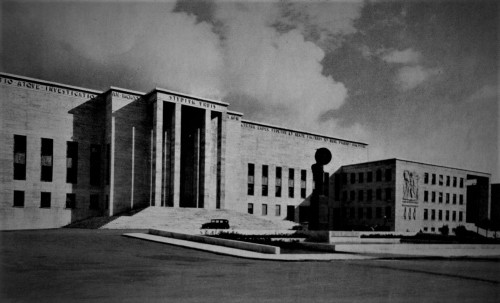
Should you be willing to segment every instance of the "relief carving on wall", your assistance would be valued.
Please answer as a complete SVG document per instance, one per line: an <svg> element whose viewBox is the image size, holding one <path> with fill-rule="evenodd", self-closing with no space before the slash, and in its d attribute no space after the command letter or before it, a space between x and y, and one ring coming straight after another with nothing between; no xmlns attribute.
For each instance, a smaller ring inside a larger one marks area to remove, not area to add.
<svg viewBox="0 0 500 303"><path fill-rule="evenodd" d="M403 200L410 201L417 201L418 199L418 187L419 177L417 173L406 170L403 173L404 180L403 189Z"/></svg>

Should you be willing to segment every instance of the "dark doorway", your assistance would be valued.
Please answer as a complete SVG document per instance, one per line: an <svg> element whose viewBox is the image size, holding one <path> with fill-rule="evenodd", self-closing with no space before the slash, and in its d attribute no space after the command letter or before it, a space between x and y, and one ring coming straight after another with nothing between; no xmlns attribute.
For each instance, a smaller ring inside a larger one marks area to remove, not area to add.
<svg viewBox="0 0 500 303"><path fill-rule="evenodd" d="M286 220L293 221L295 221L295 206L288 205L287 208L287 213Z"/></svg>

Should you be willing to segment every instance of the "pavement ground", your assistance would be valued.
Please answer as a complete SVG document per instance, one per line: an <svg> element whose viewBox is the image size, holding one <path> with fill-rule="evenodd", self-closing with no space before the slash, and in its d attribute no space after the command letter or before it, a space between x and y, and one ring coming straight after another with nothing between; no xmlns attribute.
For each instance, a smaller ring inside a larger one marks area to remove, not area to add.
<svg viewBox="0 0 500 303"><path fill-rule="evenodd" d="M496 259L419 259L343 260L327 262L281 262L244 259L123 237L124 230L53 229L48 230L0 232L1 261L0 276L0 302L209 302L422 302L497 302L500 295L500 262Z"/></svg>

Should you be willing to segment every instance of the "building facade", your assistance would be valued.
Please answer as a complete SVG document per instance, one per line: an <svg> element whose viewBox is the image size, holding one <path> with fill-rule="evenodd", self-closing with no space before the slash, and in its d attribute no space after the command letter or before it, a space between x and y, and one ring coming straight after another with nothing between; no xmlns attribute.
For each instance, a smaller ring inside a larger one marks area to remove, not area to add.
<svg viewBox="0 0 500 303"><path fill-rule="evenodd" d="M104 92L3 73L0 76L1 123L0 176L0 229L55 228L90 216L101 215L113 215L133 209L147 206L164 207L184 207L214 209L229 209L261 216L271 216L298 221L308 221L308 206L313 187L311 167L316 149L326 147L333 153L333 161L324 168L326 172L335 172L343 165L368 161L368 149L366 144L242 119L243 114L228 110L228 103L188 95L159 88L146 93L113 87ZM333 219L332 196L334 184L330 181L320 199L323 227ZM332 180L327 173L324 180Z"/></svg>
<svg viewBox="0 0 500 303"><path fill-rule="evenodd" d="M334 203L334 228L346 230L383 230L401 232L423 232L438 233L443 226L448 226L450 231L460 225L468 227L490 216L489 204L490 178L489 174L453 168L396 159L390 159L343 166L334 174L335 191Z"/></svg>

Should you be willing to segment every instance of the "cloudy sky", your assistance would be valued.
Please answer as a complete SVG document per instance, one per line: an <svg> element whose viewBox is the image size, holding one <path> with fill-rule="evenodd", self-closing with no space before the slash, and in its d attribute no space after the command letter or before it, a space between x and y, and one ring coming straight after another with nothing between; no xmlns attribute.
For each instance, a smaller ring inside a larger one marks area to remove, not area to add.
<svg viewBox="0 0 500 303"><path fill-rule="evenodd" d="M494 1L394 1L390 2L288 1L128 1L124 2L42 1L6 1L1 2L0 70L6 72L97 89L105 89L111 85L147 92L156 86L229 102L231 110L244 112L244 118L318 132L370 144L370 160L394 157L493 173L493 182L500 182L499 67L499 4Z"/></svg>

